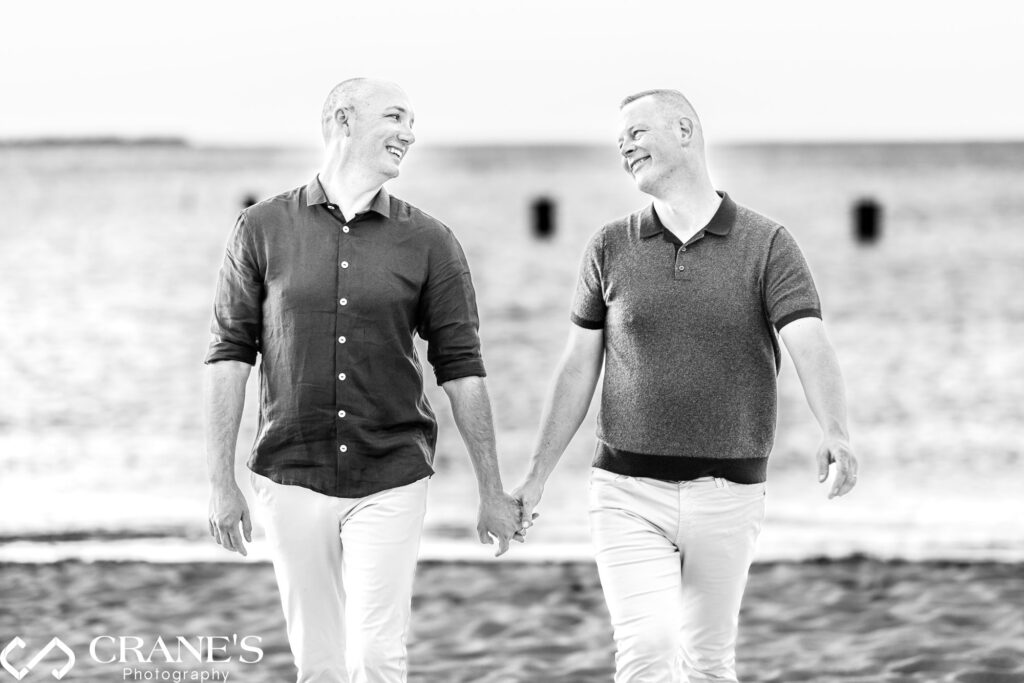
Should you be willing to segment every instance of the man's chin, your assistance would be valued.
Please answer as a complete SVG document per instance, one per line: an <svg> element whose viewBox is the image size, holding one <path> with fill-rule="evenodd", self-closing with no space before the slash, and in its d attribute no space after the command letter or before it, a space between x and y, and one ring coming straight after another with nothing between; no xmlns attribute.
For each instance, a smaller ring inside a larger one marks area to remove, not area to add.
<svg viewBox="0 0 1024 683"><path fill-rule="evenodd" d="M640 176L634 176L634 180L637 187L640 191L647 194L651 194L655 184L651 179L642 175Z"/></svg>

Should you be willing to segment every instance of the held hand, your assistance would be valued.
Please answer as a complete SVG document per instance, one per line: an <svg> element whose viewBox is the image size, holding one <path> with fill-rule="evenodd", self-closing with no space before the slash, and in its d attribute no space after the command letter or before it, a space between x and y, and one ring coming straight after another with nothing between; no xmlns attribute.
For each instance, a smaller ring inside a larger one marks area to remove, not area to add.
<svg viewBox="0 0 1024 683"><path fill-rule="evenodd" d="M243 494L235 482L222 485L214 485L211 494L209 510L209 529L216 542L229 550L246 556L247 552L242 538L251 543L252 524L249 509ZM238 528L240 522L242 527L241 535Z"/></svg>
<svg viewBox="0 0 1024 683"><path fill-rule="evenodd" d="M819 447L816 457L818 465L818 475L819 483L825 482L828 476L830 465L834 463L836 467L836 474L831 488L828 497L830 499L844 495L852 490L856 484L858 475L858 464L848 440L834 437L825 437Z"/></svg>
<svg viewBox="0 0 1024 683"><path fill-rule="evenodd" d="M533 510L538 505L543 494L543 486L528 479L512 492L512 496L517 500L520 506L519 529L516 534L515 539L521 542L525 542L525 536L526 532L540 515Z"/></svg>
<svg viewBox="0 0 1024 683"><path fill-rule="evenodd" d="M516 500L503 491L496 494L481 495L477 529L479 537L481 543L488 545L492 543L492 536L497 539L498 548L494 556L499 557L508 550L510 540L519 528L519 506Z"/></svg>

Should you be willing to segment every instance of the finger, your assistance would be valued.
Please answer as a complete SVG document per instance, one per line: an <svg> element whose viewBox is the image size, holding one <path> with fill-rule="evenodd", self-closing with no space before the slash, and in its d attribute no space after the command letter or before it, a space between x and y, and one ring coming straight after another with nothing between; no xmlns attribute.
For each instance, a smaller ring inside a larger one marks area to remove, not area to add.
<svg viewBox="0 0 1024 683"><path fill-rule="evenodd" d="M856 486L858 478L858 472L854 466L847 475L844 485L838 494L840 496L847 494Z"/></svg>
<svg viewBox="0 0 1024 683"><path fill-rule="evenodd" d="M230 536L230 532L228 528L223 526L218 525L217 527L219 543L225 548L231 551L235 550Z"/></svg>
<svg viewBox="0 0 1024 683"><path fill-rule="evenodd" d="M527 505L520 500L520 505L518 513L518 522L521 526L525 525L527 521L531 518L532 506Z"/></svg>
<svg viewBox="0 0 1024 683"><path fill-rule="evenodd" d="M232 525L227 532L227 536L231 544L231 549L236 552L240 553L241 555L246 556L247 554L246 550L237 526Z"/></svg>
<svg viewBox="0 0 1024 683"><path fill-rule="evenodd" d="M210 535L216 539L216 534L214 524L212 520L208 518L208 527Z"/></svg>
<svg viewBox="0 0 1024 683"><path fill-rule="evenodd" d="M485 530L478 528L478 536L481 544L490 545L492 542L490 535Z"/></svg>
<svg viewBox="0 0 1024 683"><path fill-rule="evenodd" d="M242 513L241 517L243 534L246 541L252 543L252 527L251 516L247 508Z"/></svg>
<svg viewBox="0 0 1024 683"><path fill-rule="evenodd" d="M526 539L525 537L525 533L521 532L522 531L518 531L513 534L512 540L521 543L525 543Z"/></svg>
<svg viewBox="0 0 1024 683"><path fill-rule="evenodd" d="M234 552L238 552L238 546L237 529L233 529L231 525L224 525L219 528L224 547Z"/></svg>
<svg viewBox="0 0 1024 683"><path fill-rule="evenodd" d="M841 495L851 474L848 460L841 456L836 459L836 474L829 495L830 499Z"/></svg>
<svg viewBox="0 0 1024 683"><path fill-rule="evenodd" d="M827 479L829 470L829 453L827 448L821 447L816 454L816 459L818 467L818 480L820 484Z"/></svg>
<svg viewBox="0 0 1024 683"><path fill-rule="evenodd" d="M504 554L508 550L509 546L509 539L505 537L498 537L498 549L496 553L495 552L495 557L499 557Z"/></svg>

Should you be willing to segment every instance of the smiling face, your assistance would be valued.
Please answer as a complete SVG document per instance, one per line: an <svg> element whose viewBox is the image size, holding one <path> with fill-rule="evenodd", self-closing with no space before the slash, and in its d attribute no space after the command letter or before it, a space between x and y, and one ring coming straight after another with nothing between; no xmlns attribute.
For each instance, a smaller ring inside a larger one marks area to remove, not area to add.
<svg viewBox="0 0 1024 683"><path fill-rule="evenodd" d="M654 196L663 193L686 163L686 144L689 139L689 119L683 118L678 121L670 115L655 97L645 97L629 103L620 110L620 129L618 144L624 170L632 176L641 191Z"/></svg>
<svg viewBox="0 0 1024 683"><path fill-rule="evenodd" d="M415 116L407 96L397 85L375 82L365 88L356 102L345 111L345 118L338 126L343 162L345 166L364 173L382 175L386 179L398 177L400 164L416 138L412 131Z"/></svg>

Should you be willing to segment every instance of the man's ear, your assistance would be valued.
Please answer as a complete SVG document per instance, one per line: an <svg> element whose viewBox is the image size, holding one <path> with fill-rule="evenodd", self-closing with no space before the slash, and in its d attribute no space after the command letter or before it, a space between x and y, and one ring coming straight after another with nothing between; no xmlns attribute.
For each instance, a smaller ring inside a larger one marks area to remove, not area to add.
<svg viewBox="0 0 1024 683"><path fill-rule="evenodd" d="M340 107L334 111L334 119L339 131L341 131L343 135L350 135L351 131L350 124L351 119L349 111L344 107Z"/></svg>
<svg viewBox="0 0 1024 683"><path fill-rule="evenodd" d="M680 117L677 122L677 129L681 137L681 141L685 144L690 142L693 138L694 130L693 121L687 117Z"/></svg>

